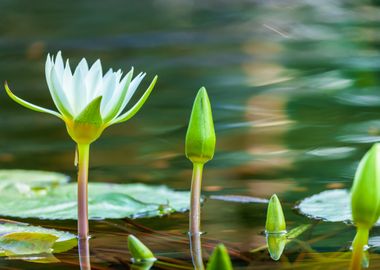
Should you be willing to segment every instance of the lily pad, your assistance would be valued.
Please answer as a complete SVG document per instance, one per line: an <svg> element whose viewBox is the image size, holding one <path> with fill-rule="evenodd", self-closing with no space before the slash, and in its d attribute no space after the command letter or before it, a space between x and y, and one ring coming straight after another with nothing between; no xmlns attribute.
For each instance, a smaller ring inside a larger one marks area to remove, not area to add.
<svg viewBox="0 0 380 270"><path fill-rule="evenodd" d="M302 200L297 207L301 213L313 219L320 219L325 221L334 222L342 222L351 223L352 221L350 204L350 194L348 190L342 189L331 190L325 191ZM380 220L375 224L380 226Z"/></svg>
<svg viewBox="0 0 380 270"><path fill-rule="evenodd" d="M65 177L57 177L58 175L51 175L51 181L47 178L43 180L33 181L30 179L38 179L35 172L31 172L31 177L24 171L16 178L10 173L12 181L5 177L1 178L1 170L0 173L0 216L26 218L55 219L77 219L77 183L68 183ZM164 186L150 186L142 184L120 184L98 183L89 183L89 219L100 219L111 218L116 219L128 217L131 218L159 216L177 211L182 212L187 210L189 206L189 192L184 192L174 191Z"/></svg>
<svg viewBox="0 0 380 270"><path fill-rule="evenodd" d="M8 223L0 224L0 256L27 255L45 253L58 253L66 251L76 246L77 244L77 240L75 235L70 233L36 226L30 226L26 224Z"/></svg>

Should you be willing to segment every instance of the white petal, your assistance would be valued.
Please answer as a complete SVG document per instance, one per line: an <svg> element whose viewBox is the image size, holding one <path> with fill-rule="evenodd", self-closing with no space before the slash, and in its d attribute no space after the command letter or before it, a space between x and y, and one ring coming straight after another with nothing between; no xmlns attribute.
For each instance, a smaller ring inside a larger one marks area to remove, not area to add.
<svg viewBox="0 0 380 270"><path fill-rule="evenodd" d="M61 51L59 51L56 56L54 64L55 68L55 69L57 72L56 76L57 75L59 80L62 81L63 74L64 70L64 65L62 57L62 55Z"/></svg>
<svg viewBox="0 0 380 270"><path fill-rule="evenodd" d="M116 72L115 74L111 68L106 74L103 79L102 88L102 97L103 95L101 106L101 111L103 117L105 114L105 108L111 99L114 93L116 85Z"/></svg>
<svg viewBox="0 0 380 270"><path fill-rule="evenodd" d="M122 106L121 105L119 112L116 114L118 115L122 112L127 105L130 100L137 89L142 80L146 75L146 73L140 73L133 79L129 86L128 91L124 99Z"/></svg>
<svg viewBox="0 0 380 270"><path fill-rule="evenodd" d="M50 74L52 67L52 61L50 55L51 54L48 54L45 65L45 76L48 86L48 87L50 90L52 86L51 83L51 78Z"/></svg>
<svg viewBox="0 0 380 270"><path fill-rule="evenodd" d="M98 59L91 67L86 77L86 86L88 90L90 93L89 95L91 100L92 100L97 96L98 92L101 87L102 79L102 69L100 60Z"/></svg>
<svg viewBox="0 0 380 270"><path fill-rule="evenodd" d="M121 106L126 94L127 93L131 78L133 75L133 67L126 75L120 83L120 78L117 78L117 84L114 92L111 99L110 100L105 106L103 112L103 117L106 121L111 119L115 117L118 112ZM119 70L120 73L116 75L117 77L121 76L121 71Z"/></svg>
<svg viewBox="0 0 380 270"><path fill-rule="evenodd" d="M84 78L82 71L83 69L78 65L74 72L73 79L73 109L74 115L78 115L86 106L88 103L87 99L88 99L87 95L87 91Z"/></svg>
<svg viewBox="0 0 380 270"><path fill-rule="evenodd" d="M74 105L74 100L75 96L73 84L73 78L69 62L69 60L67 59L65 67L61 84L65 92L69 103L70 103L71 107L72 109Z"/></svg>
<svg viewBox="0 0 380 270"><path fill-rule="evenodd" d="M57 68L53 67L50 73L51 75L51 80L52 86L51 93L53 100L58 108L62 114L67 115L67 111L71 116L73 113L73 111L69 103L65 92L59 80L58 74L56 69Z"/></svg>

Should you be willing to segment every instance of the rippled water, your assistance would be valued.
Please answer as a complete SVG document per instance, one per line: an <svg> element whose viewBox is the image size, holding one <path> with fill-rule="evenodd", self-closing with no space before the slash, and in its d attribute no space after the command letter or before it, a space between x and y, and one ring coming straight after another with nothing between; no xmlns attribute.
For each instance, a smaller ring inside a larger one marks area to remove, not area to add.
<svg viewBox="0 0 380 270"><path fill-rule="evenodd" d="M84 56L92 61L101 58L104 66L128 69L132 64L137 71L147 71L149 80L158 73L159 81L150 99L140 113L127 123L110 127L92 147L90 181L162 183L180 190L190 189L191 165L184 156L184 136L193 98L200 86L206 86L213 106L217 137L217 152L213 161L205 166L204 195L246 195L265 198L276 192L283 202L289 228L312 222L312 228L299 238L306 242L288 245L280 262L271 261L266 250L252 255L248 251L264 244L265 204L228 202L212 199L206 201L203 208L204 258L208 257L215 243L224 242L229 248L236 269L346 269L348 260L330 262L341 251L348 251L355 229L345 224L310 221L293 210L294 204L302 198L326 189L349 187L358 161L365 151L380 138L380 72L379 33L380 9L377 1L252 1L181 1L167 0L141 1L53 1L1 0L0 5L0 79L8 81L18 95L35 103L52 107L43 73L46 54L60 51L75 64ZM67 136L63 124L55 118L26 110L9 100L3 91L0 98L0 167L59 171L74 176L74 145ZM163 260L191 266L187 235L187 214L176 214L171 216L151 219L91 221L91 260L93 269L127 269L130 262L125 239L130 232L136 234ZM78 255L75 249L57 256L62 262L54 265L29 263L18 260L0 260L1 269L78 269ZM26 220L33 224L75 231L76 223ZM380 262L376 249L371 252L370 269L378 269Z"/></svg>

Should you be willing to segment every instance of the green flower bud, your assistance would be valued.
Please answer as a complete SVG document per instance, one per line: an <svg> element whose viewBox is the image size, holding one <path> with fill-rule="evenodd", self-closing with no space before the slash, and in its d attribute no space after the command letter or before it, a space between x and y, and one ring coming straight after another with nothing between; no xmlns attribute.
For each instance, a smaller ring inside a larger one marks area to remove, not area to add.
<svg viewBox="0 0 380 270"><path fill-rule="evenodd" d="M379 218L380 214L380 144L375 144L365 155L360 162L355 175L351 193L351 207L353 220L356 226L370 229Z"/></svg>
<svg viewBox="0 0 380 270"><path fill-rule="evenodd" d="M134 263L149 262L157 261L153 254L148 247L147 247L139 240L134 236L129 234L128 239L128 248L131 254Z"/></svg>
<svg viewBox="0 0 380 270"><path fill-rule="evenodd" d="M207 270L232 270L232 264L227 250L223 244L219 244L214 250L211 256L207 265Z"/></svg>
<svg viewBox="0 0 380 270"><path fill-rule="evenodd" d="M275 193L271 198L269 202L267 213L267 216L265 229L267 233L278 233L276 234L286 233L286 224L285 219L281 205L281 203Z"/></svg>
<svg viewBox="0 0 380 270"><path fill-rule="evenodd" d="M267 233L266 238L269 253L272 259L276 261L279 260L282 254L284 249L287 242L287 238L286 233Z"/></svg>
<svg viewBox="0 0 380 270"><path fill-rule="evenodd" d="M193 105L192 111L186 136L186 141L185 150L187 158L191 160L194 163L199 163L203 164L212 159L214 154L216 140L211 107L209 99L206 90L203 86L198 92Z"/></svg>

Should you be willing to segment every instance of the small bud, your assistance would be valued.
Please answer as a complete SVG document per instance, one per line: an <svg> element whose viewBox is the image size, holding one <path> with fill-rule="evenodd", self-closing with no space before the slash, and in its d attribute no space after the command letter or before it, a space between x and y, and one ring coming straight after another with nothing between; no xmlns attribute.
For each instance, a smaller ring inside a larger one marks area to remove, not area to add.
<svg viewBox="0 0 380 270"><path fill-rule="evenodd" d="M375 144L365 155L360 162L356 172L351 192L351 204L353 220L356 226L370 229L376 222L379 218L380 214L380 144Z"/></svg>
<svg viewBox="0 0 380 270"><path fill-rule="evenodd" d="M207 270L232 270L232 264L227 250L223 244L219 244L214 250L211 256L207 265Z"/></svg>
<svg viewBox="0 0 380 270"><path fill-rule="evenodd" d="M276 234L286 233L286 224L285 219L281 205L281 203L275 193L271 198L269 202L267 213L267 216L265 229L267 233L278 233Z"/></svg>
<svg viewBox="0 0 380 270"><path fill-rule="evenodd" d="M186 136L186 141L185 150L187 158L191 160L194 163L199 163L203 164L212 159L214 154L216 140L211 107L209 99L206 90L203 86L198 92L194 102L190 119Z"/></svg>
<svg viewBox="0 0 380 270"><path fill-rule="evenodd" d="M151 262L156 261L156 259L151 251L139 240L134 236L129 234L128 239L128 248L131 254L133 262L135 263L146 262Z"/></svg>

